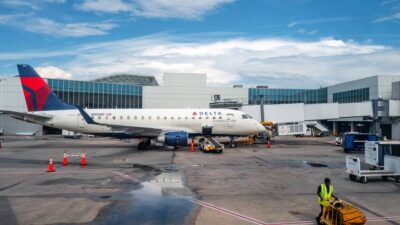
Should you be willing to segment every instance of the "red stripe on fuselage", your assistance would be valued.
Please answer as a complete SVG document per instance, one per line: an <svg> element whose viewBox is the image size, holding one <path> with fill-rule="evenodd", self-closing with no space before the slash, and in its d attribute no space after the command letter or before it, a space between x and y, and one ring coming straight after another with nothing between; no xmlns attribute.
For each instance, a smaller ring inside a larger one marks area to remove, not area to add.
<svg viewBox="0 0 400 225"><path fill-rule="evenodd" d="M26 86L34 92L36 97L37 109L38 111L42 111L44 107L48 97L50 95L51 91L51 90L47 84L42 78L38 77L20 77L22 85ZM29 111L33 111L33 104L32 102L28 103L27 93L30 100L31 99L30 94L25 91L24 90L25 98L27 102L28 109L30 108L29 103L32 107L32 110Z"/></svg>

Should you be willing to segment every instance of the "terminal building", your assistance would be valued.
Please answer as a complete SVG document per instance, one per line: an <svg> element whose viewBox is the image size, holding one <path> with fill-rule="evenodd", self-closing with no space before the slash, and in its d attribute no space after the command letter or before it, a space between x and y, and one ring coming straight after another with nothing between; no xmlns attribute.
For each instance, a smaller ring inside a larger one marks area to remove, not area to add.
<svg viewBox="0 0 400 225"><path fill-rule="evenodd" d="M212 87L207 85L207 74L179 73L165 73L161 86L153 76L121 75L114 75L90 81L86 81L55 79L45 79L49 85L63 101L86 108L216 108L221 107L226 108L241 109L261 121L271 121L275 123L290 123L306 121L318 122L329 129L335 135L348 131L375 132L388 138L400 140L400 76L389 76L379 75L316 89L299 89L269 88L264 85L246 89L242 84L231 87ZM26 112L26 106L19 77L0 77L0 109ZM4 128L5 134L25 134L34 133L38 135L49 133L59 133L60 131L45 127L16 120L7 115L0 115L0 127Z"/></svg>

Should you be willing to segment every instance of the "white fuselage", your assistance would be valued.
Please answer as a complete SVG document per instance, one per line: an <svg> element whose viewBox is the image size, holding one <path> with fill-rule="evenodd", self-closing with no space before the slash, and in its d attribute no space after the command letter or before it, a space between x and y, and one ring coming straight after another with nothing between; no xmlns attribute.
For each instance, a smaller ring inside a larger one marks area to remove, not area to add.
<svg viewBox="0 0 400 225"><path fill-rule="evenodd" d="M263 126L255 120L250 118L241 111L226 109L85 109L85 112L92 118L94 122L102 125L92 124L88 124L81 114L78 109L72 109L70 110L61 110L34 112L32 114L37 114L52 115L51 119L45 122L35 121L31 121L33 122L61 129L90 134L105 134L115 132L115 127L145 128L162 130L163 131L184 131L190 134L201 134L204 126L212 127L212 135L241 136L254 135L266 130Z"/></svg>

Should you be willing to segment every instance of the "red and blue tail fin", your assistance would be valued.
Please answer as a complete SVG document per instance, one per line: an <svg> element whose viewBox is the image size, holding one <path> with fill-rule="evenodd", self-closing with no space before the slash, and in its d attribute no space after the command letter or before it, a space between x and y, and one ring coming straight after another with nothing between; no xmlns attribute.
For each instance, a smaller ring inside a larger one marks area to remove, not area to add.
<svg viewBox="0 0 400 225"><path fill-rule="evenodd" d="M17 65L24 94L28 110L29 112L36 111L61 110L70 109L76 109L76 107L65 103L54 93L48 85L38 74L30 65Z"/></svg>

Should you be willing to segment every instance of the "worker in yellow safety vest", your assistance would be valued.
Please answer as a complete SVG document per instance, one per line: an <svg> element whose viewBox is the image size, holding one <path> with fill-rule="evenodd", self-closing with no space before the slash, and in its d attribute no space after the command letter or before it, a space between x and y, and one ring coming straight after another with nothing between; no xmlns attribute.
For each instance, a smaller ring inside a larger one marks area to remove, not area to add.
<svg viewBox="0 0 400 225"><path fill-rule="evenodd" d="M320 224L320 220L322 215L324 206L325 206L329 205L329 201L333 196L336 200L338 198L332 194L334 190L333 185L332 186L329 178L325 178L324 183L323 183L318 186L317 195L318 196L317 199L321 209L320 213L316 219L317 224Z"/></svg>

